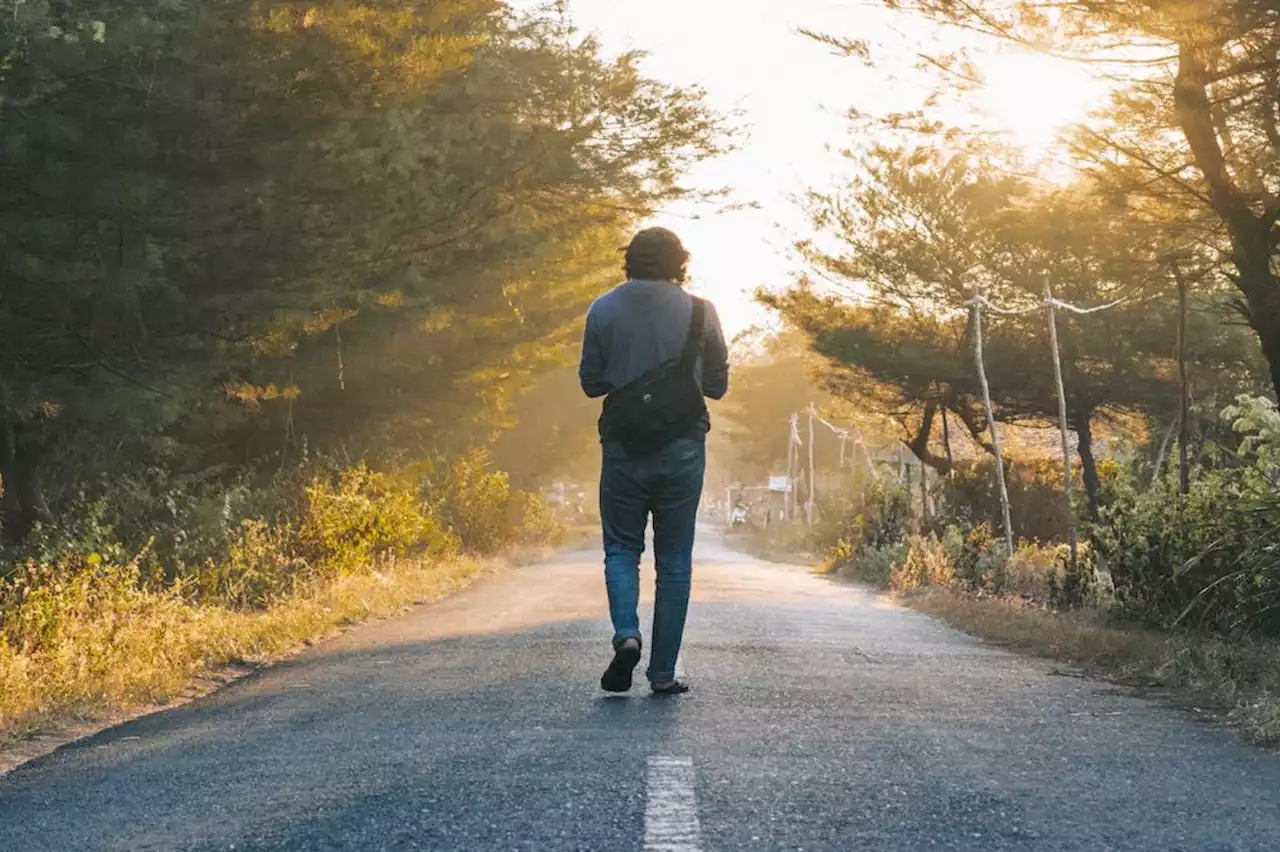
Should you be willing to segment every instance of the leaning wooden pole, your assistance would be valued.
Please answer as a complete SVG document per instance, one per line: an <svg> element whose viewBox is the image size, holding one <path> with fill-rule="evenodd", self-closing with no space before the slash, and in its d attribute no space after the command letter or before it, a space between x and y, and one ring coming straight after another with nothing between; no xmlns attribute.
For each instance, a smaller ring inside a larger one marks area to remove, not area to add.
<svg viewBox="0 0 1280 852"><path fill-rule="evenodd" d="M788 444L787 471L788 489L784 496L784 512L788 521L794 520L795 514L795 480L794 476L796 449L797 425L797 419L794 413L788 421Z"/></svg>
<svg viewBox="0 0 1280 852"><path fill-rule="evenodd" d="M1179 453L1180 493L1185 497L1190 491L1190 472L1188 448L1189 428L1189 393L1186 358L1187 338L1187 301L1186 282L1176 262L1173 267L1177 283L1179 314L1177 341L1178 379L1179 389Z"/></svg>
<svg viewBox="0 0 1280 852"><path fill-rule="evenodd" d="M1065 504L1071 569L1074 574L1077 567L1078 552L1077 527L1071 493L1071 460L1069 444L1068 419L1065 391L1056 326L1055 307L1050 284L1047 278L1045 282L1044 294L1058 403L1061 446L1064 464L1063 492Z"/></svg>
<svg viewBox="0 0 1280 852"><path fill-rule="evenodd" d="M1008 555L1012 555L1014 551L1010 508L1003 467L1003 459L991 401L989 385L985 369L983 353L981 302L976 299L972 304L972 325L974 332L974 357L980 383L995 460L996 481L1001 505L1004 538Z"/></svg>
<svg viewBox="0 0 1280 852"><path fill-rule="evenodd" d="M808 415L808 469L806 513L806 521L807 527L812 528L813 524L814 502L816 483L816 479L814 459L814 421L815 413L814 405L810 403Z"/></svg>

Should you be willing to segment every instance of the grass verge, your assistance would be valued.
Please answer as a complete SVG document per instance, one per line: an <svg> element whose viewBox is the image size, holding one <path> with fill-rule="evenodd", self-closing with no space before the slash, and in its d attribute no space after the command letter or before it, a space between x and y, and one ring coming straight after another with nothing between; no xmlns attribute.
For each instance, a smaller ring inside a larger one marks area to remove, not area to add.
<svg viewBox="0 0 1280 852"><path fill-rule="evenodd" d="M814 557L812 545L802 527L778 523L768 528L750 527L743 529L726 529L727 539L750 555L765 561L793 564L806 564L812 561Z"/></svg>
<svg viewBox="0 0 1280 852"><path fill-rule="evenodd" d="M1273 746L1280 744L1280 642L1230 641L1188 634L1164 633L1116 623L1097 611L1057 612L1016 599L979 597L951 588L936 588L907 594L904 600L908 606L945 622L965 632L1021 652L1072 664L1089 674L1130 685L1164 690L1178 704L1213 714L1237 728L1252 741Z"/></svg>
<svg viewBox="0 0 1280 852"><path fill-rule="evenodd" d="M382 565L377 572L343 577L321 588L280 601L256 613L190 603L172 591L147 591L120 578L86 577L83 595L72 589L59 590L58 608L39 632L43 641L29 649L11 647L0 635L0 751L44 728L81 729L95 719L115 721L168 702L209 690L194 686L203 678L218 680L217 673L231 666L250 669L368 619L396 614L415 604L431 602L460 589L485 569L484 563L460 558L440 561L401 561Z"/></svg>

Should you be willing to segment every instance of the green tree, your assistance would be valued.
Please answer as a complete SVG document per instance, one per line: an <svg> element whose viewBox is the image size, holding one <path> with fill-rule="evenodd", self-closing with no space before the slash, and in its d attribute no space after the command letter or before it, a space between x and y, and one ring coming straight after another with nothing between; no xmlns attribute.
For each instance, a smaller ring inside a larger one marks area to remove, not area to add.
<svg viewBox="0 0 1280 852"><path fill-rule="evenodd" d="M104 2L75 10L36 2L0 8L0 172L0 472L4 485L3 526L12 540L99 474L156 465L182 476L234 471L316 450L362 457L399 453L427 459L494 438L510 393L553 365L588 303L616 274L616 248L634 219L683 194L677 178L690 163L717 152L718 127L696 90L678 90L643 77L635 54L607 60L563 18L544 12L521 16L497 0L342 2L313 7L221 0L212 4Z"/></svg>
<svg viewBox="0 0 1280 852"><path fill-rule="evenodd" d="M1029 2L956 4L942 0L914 0L893 6L994 38L1103 66L1122 87L1111 113L1084 130L1076 151L1109 178L1116 198L1149 214L1155 206L1178 256L1193 247L1208 264L1225 266L1221 276L1238 292L1237 307L1256 335L1270 370L1273 391L1280 394L1280 279L1273 260L1280 238L1280 134L1277 128L1277 93L1280 89L1280 10L1260 0L1215 0L1199 3L1164 3L1147 0L1096 0L1051 8Z"/></svg>
<svg viewBox="0 0 1280 852"><path fill-rule="evenodd" d="M1175 329L1157 259L1094 195L1079 187L1048 193L964 156L882 149L872 152L860 177L847 190L813 197L813 220L822 238L803 246L815 267L856 299L821 295L806 282L784 295L765 298L789 320L813 336L815 348L832 363L827 382L837 394L863 385L875 388L886 410L913 416L915 427L906 443L921 460L942 471L951 466L946 454L931 449L941 413L952 411L975 439L990 451L972 357L973 341L967 302L979 293L1004 306L1032 311L1011 316L989 316L984 340L996 420L1009 423L1056 422L1058 408L1044 314L1036 309L1047 281L1057 298L1086 307L1127 299L1111 309L1083 316L1060 310L1058 324L1069 422L1077 436L1089 495L1095 508L1101 494L1091 435L1098 416L1169 411L1177 397L1172 384ZM1204 358L1225 356L1206 347L1219 341L1212 318L1199 318L1196 330Z"/></svg>

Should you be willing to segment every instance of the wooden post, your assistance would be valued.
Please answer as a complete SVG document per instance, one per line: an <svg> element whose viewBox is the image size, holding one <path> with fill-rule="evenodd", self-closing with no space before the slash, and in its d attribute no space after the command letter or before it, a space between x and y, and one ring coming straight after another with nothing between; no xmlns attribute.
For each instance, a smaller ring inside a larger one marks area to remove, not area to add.
<svg viewBox="0 0 1280 852"><path fill-rule="evenodd" d="M942 423L944 450L948 469L948 476L952 472L954 465L952 446L950 438L948 411L945 405L942 408Z"/></svg>
<svg viewBox="0 0 1280 852"><path fill-rule="evenodd" d="M1064 497L1068 530L1071 571L1075 571L1077 567L1078 552L1077 529L1071 495L1071 459L1070 455L1067 408L1058 341L1053 297L1048 277L1045 281L1044 294L1058 403L1061 446L1064 464Z"/></svg>
<svg viewBox="0 0 1280 852"><path fill-rule="evenodd" d="M1151 483L1151 488L1155 488L1159 481L1170 442L1175 431L1177 431L1181 418L1179 414L1169 426L1165 433L1156 457Z"/></svg>
<svg viewBox="0 0 1280 852"><path fill-rule="evenodd" d="M1186 282L1176 261L1173 268L1177 283L1178 291L1179 320L1177 338L1178 377L1179 389L1179 457L1180 493L1185 497L1189 492L1189 461L1188 448L1189 426L1189 393L1186 360L1187 332L1187 301Z"/></svg>
<svg viewBox="0 0 1280 852"><path fill-rule="evenodd" d="M1003 460L991 400L989 386L984 364L983 353L981 303L975 300L972 305L972 325L974 332L974 354L995 458L995 468L998 491L1001 505L1004 538L1008 554L1012 555L1014 551L1010 509L1003 468Z"/></svg>
<svg viewBox="0 0 1280 852"><path fill-rule="evenodd" d="M794 473L796 444L795 446L797 416L793 413L788 424L788 434L787 438L788 444L787 469L788 489L784 497L784 510L786 518L789 522L794 519L795 509L795 488Z"/></svg>
<svg viewBox="0 0 1280 852"><path fill-rule="evenodd" d="M814 497L816 484L814 461L814 423L815 411L814 406L810 402L808 421L808 472L806 514L807 527L811 528L813 524Z"/></svg>
<svg viewBox="0 0 1280 852"><path fill-rule="evenodd" d="M948 412L945 402L942 408L942 416L943 438L946 459L947 463L946 486L943 491L944 506L950 508L955 501L954 474L955 466L949 428Z"/></svg>
<svg viewBox="0 0 1280 852"><path fill-rule="evenodd" d="M928 467L922 463L920 465L920 487L923 525L923 529L927 531L932 522L928 483Z"/></svg>

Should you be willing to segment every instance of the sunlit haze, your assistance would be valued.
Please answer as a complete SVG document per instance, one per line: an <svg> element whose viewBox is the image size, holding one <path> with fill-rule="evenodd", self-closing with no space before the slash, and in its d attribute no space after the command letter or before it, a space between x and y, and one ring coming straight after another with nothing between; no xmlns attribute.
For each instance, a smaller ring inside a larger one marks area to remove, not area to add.
<svg viewBox="0 0 1280 852"><path fill-rule="evenodd" d="M573 20L586 32L596 33L609 54L634 49L646 51L645 72L672 84L704 86L713 108L734 114L736 152L700 166L689 182L697 188L731 188L730 203L754 205L751 209L722 210L718 205L675 205L647 224L663 224L679 233L692 253L692 288L716 301L729 335L769 319L751 298L756 287L785 285L800 270L788 247L806 231L797 197L809 188L826 188L850 166L837 152L851 141L848 108L875 114L918 106L931 81L915 68L919 53L960 44L963 36L871 3L813 0L749 3L724 0L624 2L620 0L574 0L568 5ZM1080 65L985 43L977 59L988 84L983 91L965 99L963 114L953 105L944 118L1004 131L1034 162L1047 154L1059 129L1084 117L1105 95L1105 88ZM838 55L798 33L801 28L869 41L875 68Z"/></svg>

